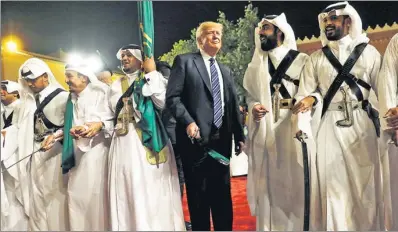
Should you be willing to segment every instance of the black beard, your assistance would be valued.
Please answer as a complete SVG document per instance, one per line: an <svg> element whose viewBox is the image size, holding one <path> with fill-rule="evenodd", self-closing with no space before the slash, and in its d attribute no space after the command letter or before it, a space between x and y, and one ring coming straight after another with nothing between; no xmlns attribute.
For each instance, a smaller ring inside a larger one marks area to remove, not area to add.
<svg viewBox="0 0 398 232"><path fill-rule="evenodd" d="M123 72L126 73L130 73L131 69L129 68L122 68Z"/></svg>
<svg viewBox="0 0 398 232"><path fill-rule="evenodd" d="M260 35L260 40L261 38L265 38L266 39L261 40L261 49L264 51L269 51L277 47L277 39L275 35L270 36Z"/></svg>
<svg viewBox="0 0 398 232"><path fill-rule="evenodd" d="M330 35L325 31L325 35L328 40L331 41L335 41L340 40L343 36L343 28L339 27L333 27L334 29L334 33Z"/></svg>

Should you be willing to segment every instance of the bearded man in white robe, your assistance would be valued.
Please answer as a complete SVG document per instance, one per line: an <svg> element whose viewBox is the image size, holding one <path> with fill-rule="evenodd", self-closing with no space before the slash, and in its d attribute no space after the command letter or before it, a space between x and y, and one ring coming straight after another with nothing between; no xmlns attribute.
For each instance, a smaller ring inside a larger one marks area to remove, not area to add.
<svg viewBox="0 0 398 232"><path fill-rule="evenodd" d="M19 165L12 165L18 161L17 154L17 143L15 142L18 138L18 129L16 122L20 111L19 106L20 108L19 92L21 87L18 83L11 81L5 80L1 82L1 101L4 106L1 117L2 137L3 139L1 145L1 168L3 173L1 173L2 194L1 200L2 204L1 219L1 231L23 231L28 229L28 217L24 209L22 200L17 198L21 181L18 169Z"/></svg>
<svg viewBox="0 0 398 232"><path fill-rule="evenodd" d="M385 52L383 61L378 80L378 93L380 109L381 122L382 130L383 128L382 139L383 143L381 147L383 171L383 179L384 197L386 220L386 230L394 231L398 231L398 182L396 178L398 174L398 145L397 140L398 136L398 97L398 34L395 34L390 41Z"/></svg>
<svg viewBox="0 0 398 232"><path fill-rule="evenodd" d="M248 153L249 158L248 189L248 199L252 214L256 216L257 222L257 230L273 231L302 230L304 219L304 176L301 153L297 149L300 145L299 141L294 138L297 131L297 117L292 117L293 98L297 91L300 74L309 55L298 52L293 31L287 21L284 13L280 14L265 16L255 30L255 51L244 77L244 86L246 90L249 115L248 124ZM280 110L273 105L273 99L277 100Z"/></svg>
<svg viewBox="0 0 398 232"><path fill-rule="evenodd" d="M98 80L94 73L90 70L88 66L81 64L72 65L68 64L65 69L65 80L69 87L70 93L66 107L66 111L64 120L63 141L62 164L62 173L68 175L68 186L67 195L70 231L103 231L108 230L108 207L107 200L105 196L107 183L107 168L106 170L107 158L110 142L110 136L104 133L103 128L103 121L112 120L112 115L108 105L107 96L108 86Z"/></svg>
<svg viewBox="0 0 398 232"><path fill-rule="evenodd" d="M22 193L24 205L29 216L29 230L39 231L58 230L67 230L66 186L61 171L61 159L62 145L58 142L62 137L62 130L65 110L68 94L56 80L53 74L45 62L36 58L30 58L19 68L19 77L18 81L22 87L20 92L21 98L21 112L18 117L19 136L18 141L18 154L19 160L35 151L40 150L19 164L21 168L28 174L28 183L22 184L23 189Z"/></svg>
<svg viewBox="0 0 398 232"><path fill-rule="evenodd" d="M143 60L143 55L139 46L133 44L122 47L118 52L117 57L121 62L125 76L111 84L109 96L109 103L114 114L114 122L106 122L106 130L113 136L109 154L109 173L108 178L109 184L110 224L113 231L127 230L134 231L152 231L156 230L177 231L185 230L183 214L179 188L178 176L175 159L170 141L163 136L167 133L162 126L157 110L164 107L167 80L157 71L154 60L150 59Z"/></svg>
<svg viewBox="0 0 398 232"><path fill-rule="evenodd" d="M323 48L311 54L301 75L298 97L304 98L293 108L294 113L309 111L313 107L314 97L307 97L318 90L323 98L322 117L316 139L317 145L317 155L315 161L312 165L311 180L311 225L313 230L383 230L380 166L378 148L378 131L379 127L378 114L372 107L368 100L371 89L377 93L377 79L381 62L381 57L379 53L372 45L368 44L369 40L362 32L361 18L353 7L346 2L340 2L327 7L318 17Z"/></svg>

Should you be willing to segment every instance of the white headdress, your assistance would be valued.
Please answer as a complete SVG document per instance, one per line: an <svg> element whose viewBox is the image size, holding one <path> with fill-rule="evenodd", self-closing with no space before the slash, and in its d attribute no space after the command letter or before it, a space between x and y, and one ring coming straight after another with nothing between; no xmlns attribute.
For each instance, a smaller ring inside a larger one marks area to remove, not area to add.
<svg viewBox="0 0 398 232"><path fill-rule="evenodd" d="M6 91L9 93L15 92L19 92L21 87L17 82L6 80L2 81L1 80L1 85L4 85L6 87Z"/></svg>
<svg viewBox="0 0 398 232"><path fill-rule="evenodd" d="M120 60L122 59L121 55L123 51L129 50L131 53L134 57L142 62L143 61L143 57L142 52L140 46L134 44L130 44L125 46L124 46L117 51L116 57Z"/></svg>
<svg viewBox="0 0 398 232"><path fill-rule="evenodd" d="M266 21L272 24L277 27L283 32L284 36L283 46L284 46L290 49L297 50L295 35L290 25L287 21L284 13L283 13L278 16L276 15L272 15L266 16L258 23L258 27L255 30L255 39L256 49L258 49L262 52L265 52L261 49L261 45L260 38L258 37L260 29Z"/></svg>
<svg viewBox="0 0 398 232"><path fill-rule="evenodd" d="M349 33L350 37L354 40L360 39L369 41L369 39L367 38L365 33L362 33L362 22L360 17L356 10L346 1L345 2L341 2L330 5L323 10L318 16L318 20L320 29L320 38L323 46L327 45L329 42L327 38L326 37L324 29L325 27L323 19L328 16L331 12L335 12L336 16L345 15L349 16L351 20L351 25L349 29Z"/></svg>
<svg viewBox="0 0 398 232"><path fill-rule="evenodd" d="M259 86L263 86L262 89L269 93L262 93L268 96L271 96L269 85L272 77L270 75L268 69L268 52L262 50L259 35L260 28L263 26L264 22L268 22L279 28L284 34L284 40L282 46L283 46L289 49L297 50L297 47L295 37L293 30L287 21L284 13L282 13L278 16L274 15L264 17L255 29L255 45L256 47L253 55L252 60L247 69L245 73L243 84L247 92L252 95L260 94L258 90ZM262 99L266 102L261 102L269 111L269 115L272 115L272 107L271 98L267 97L267 99ZM269 123L267 120L267 126L270 131L273 126L273 120L269 120ZM261 97L257 96L251 96L260 101Z"/></svg>
<svg viewBox="0 0 398 232"><path fill-rule="evenodd" d="M104 83L98 80L97 76L94 73L89 67L83 64L77 65L66 65L65 70L66 71L75 71L83 75L88 77L89 80L91 85L95 88L98 88L102 90L106 91L108 86Z"/></svg>
<svg viewBox="0 0 398 232"><path fill-rule="evenodd" d="M47 73L48 77L49 85L51 85L64 89L58 82L48 66L45 62L37 58L30 58L23 64L21 66L19 70L19 76L18 83L22 86L21 90L24 92L28 93L33 94L33 93L28 86L25 80L28 79L35 79L39 77L45 73Z"/></svg>
<svg viewBox="0 0 398 232"><path fill-rule="evenodd" d="M49 85L54 87L64 89L62 85L60 85L51 71L47 64L43 61L37 58L30 58L21 65L19 69L19 76L18 83L20 84L21 88L19 92L20 96L21 103L23 104L23 112L20 113L18 119L18 123L22 123L27 117L31 117L30 113L32 113L36 110L36 106L34 94L27 84L26 79L35 79L39 77L45 73L47 73L48 77ZM31 119L32 127L33 129L33 116Z"/></svg>

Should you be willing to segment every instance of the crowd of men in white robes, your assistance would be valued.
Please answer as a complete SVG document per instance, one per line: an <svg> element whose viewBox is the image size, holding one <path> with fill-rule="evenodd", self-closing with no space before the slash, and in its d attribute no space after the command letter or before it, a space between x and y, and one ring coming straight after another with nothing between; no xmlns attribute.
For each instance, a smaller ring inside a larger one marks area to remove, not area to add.
<svg viewBox="0 0 398 232"><path fill-rule="evenodd" d="M322 48L309 55L298 52L294 32L284 14L265 16L255 29L255 47L253 57L247 68L243 81L249 116L247 122L248 134L244 144L249 160L247 195L251 212L256 218L256 229L261 231L346 230L398 230L398 182L394 179L398 158L398 33L392 38L383 57L369 42L369 38L362 31L361 17L347 1L327 6L318 16ZM184 231L185 227L176 162L172 144L164 135L165 131L157 114L165 108L168 79L156 70L155 60L144 57L140 46L132 44L123 47L116 53L125 76L111 83L105 78L99 77L88 67L81 64L65 66L65 81L70 91L64 89L45 62L37 58L30 58L18 69L18 82L3 80L1 84L2 115L1 120L1 229L11 231L49 231L72 230L84 231L131 230L156 231ZM198 40L218 30L209 28L197 36ZM198 46L204 58L209 48ZM179 71L174 65L170 77ZM201 227L192 220L193 229Z"/></svg>

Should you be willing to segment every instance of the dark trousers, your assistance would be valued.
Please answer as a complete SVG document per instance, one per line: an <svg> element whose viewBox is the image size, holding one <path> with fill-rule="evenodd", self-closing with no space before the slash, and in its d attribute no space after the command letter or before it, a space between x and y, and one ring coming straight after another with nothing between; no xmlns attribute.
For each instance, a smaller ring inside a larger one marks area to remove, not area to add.
<svg viewBox="0 0 398 232"><path fill-rule="evenodd" d="M187 193L188 204L192 226L192 230L197 231L210 231L210 212L212 217L214 229L216 231L232 231L233 215L231 194L230 181L230 175L229 166L224 166L209 156L203 159L200 164L194 165L184 162L185 155L189 156L190 154L184 154L182 157L184 172L185 182ZM210 147L212 148L225 145L220 139L215 139L210 142Z"/></svg>

